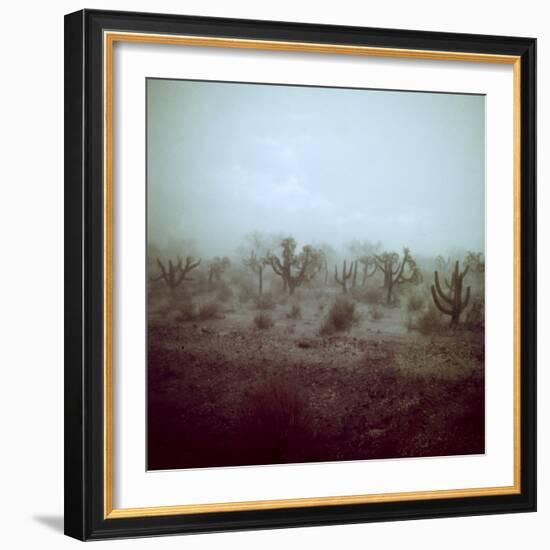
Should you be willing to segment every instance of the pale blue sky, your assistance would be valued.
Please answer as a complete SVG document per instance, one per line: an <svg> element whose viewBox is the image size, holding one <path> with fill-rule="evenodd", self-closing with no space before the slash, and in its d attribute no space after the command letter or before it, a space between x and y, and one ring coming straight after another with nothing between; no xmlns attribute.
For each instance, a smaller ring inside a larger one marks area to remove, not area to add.
<svg viewBox="0 0 550 550"><path fill-rule="evenodd" d="M483 96L164 80L149 79L148 84L148 220L149 242L161 245L181 239L193 239L203 255L231 254L251 231L292 234L300 244L324 241L337 248L353 239L379 241L396 250L405 245L422 254L439 254L451 247L484 250L485 104Z"/></svg>

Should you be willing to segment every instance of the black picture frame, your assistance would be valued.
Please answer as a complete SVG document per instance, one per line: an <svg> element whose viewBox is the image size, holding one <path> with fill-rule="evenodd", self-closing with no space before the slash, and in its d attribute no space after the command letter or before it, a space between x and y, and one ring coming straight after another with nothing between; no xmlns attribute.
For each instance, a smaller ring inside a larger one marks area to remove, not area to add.
<svg viewBox="0 0 550 550"><path fill-rule="evenodd" d="M84 10L65 16L65 450L65 534L81 540L305 526L536 511L536 93L536 39L530 38L472 35L403 30L333 26L296 23L212 18L161 14ZM104 307L103 110L103 32L114 31L313 43L446 52L460 52L517 56L521 67L520 248L521 302L520 319L521 335L520 358L521 490L516 494L331 505L141 517L105 518L104 452Z"/></svg>

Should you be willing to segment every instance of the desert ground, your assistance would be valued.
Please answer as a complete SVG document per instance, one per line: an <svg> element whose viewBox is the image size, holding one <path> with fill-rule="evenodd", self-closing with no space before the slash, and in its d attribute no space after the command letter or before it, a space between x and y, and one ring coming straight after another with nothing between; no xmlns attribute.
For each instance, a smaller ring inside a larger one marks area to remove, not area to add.
<svg viewBox="0 0 550 550"><path fill-rule="evenodd" d="M266 274L262 296L254 286L254 281L242 268L209 282L205 273L171 291L159 280L148 285L148 469L165 469L474 454L484 453L484 324L462 321L471 318L465 310L458 324L449 325L449 317L434 309L428 283L398 285L392 304L386 304L382 278L373 277L364 287L345 291L331 278L302 285L291 294L284 291L276 274Z"/></svg>

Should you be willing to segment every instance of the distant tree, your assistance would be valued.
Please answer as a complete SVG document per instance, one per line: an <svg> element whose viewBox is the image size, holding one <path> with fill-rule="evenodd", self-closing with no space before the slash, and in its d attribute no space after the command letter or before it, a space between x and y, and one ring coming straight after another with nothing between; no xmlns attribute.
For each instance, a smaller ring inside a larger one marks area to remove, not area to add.
<svg viewBox="0 0 550 550"><path fill-rule="evenodd" d="M393 293L395 285L408 282L415 283L420 282L421 278L421 274L419 269L408 248L404 248L402 259L397 252L387 252L375 255L376 266L384 273L384 287L386 290L386 304L391 304L393 300Z"/></svg>
<svg viewBox="0 0 550 550"><path fill-rule="evenodd" d="M351 262L348 270L346 260L344 260L342 270L341 277L339 277L337 264L335 266L334 279L342 287L342 291L345 295L348 291L348 280L352 279L352 274L357 272L357 262Z"/></svg>
<svg viewBox="0 0 550 550"><path fill-rule="evenodd" d="M296 253L297 244L294 238L289 237L283 239L279 245L282 250L280 258L274 254L269 253L266 259L269 264L275 273L281 277L283 281L283 289L292 295L297 287L301 286L305 282L311 281L318 273L322 266L322 253L311 245L305 245L300 253Z"/></svg>
<svg viewBox="0 0 550 550"><path fill-rule="evenodd" d="M482 252L476 252L468 251L466 255L463 263L464 267L468 267L472 273L485 273L485 260L484 256Z"/></svg>
<svg viewBox="0 0 550 550"><path fill-rule="evenodd" d="M269 264L269 263L266 257L258 257L255 251L251 249L249 257L243 260L243 264L254 272L258 275L258 286L259 284L258 294L261 296L263 292L263 273L265 266Z"/></svg>
<svg viewBox="0 0 550 550"><path fill-rule="evenodd" d="M223 274L231 264L229 257L216 257L210 261L209 268L209 274L208 281L209 283L216 282L221 282Z"/></svg>
<svg viewBox="0 0 550 550"><path fill-rule="evenodd" d="M321 243L319 244L315 244L314 246L319 252L321 256L321 270L323 274L323 283L325 286L328 284L329 276L329 264L333 263L337 256L335 249L330 245L326 243Z"/></svg>
<svg viewBox="0 0 550 550"><path fill-rule="evenodd" d="M357 258L364 256L372 256L377 253L379 253L382 245L380 241L376 242L365 240L362 241L355 239L347 243L346 248L351 254L353 256Z"/></svg>
<svg viewBox="0 0 550 550"><path fill-rule="evenodd" d="M371 255L361 256L358 261L362 264L362 277L361 286L363 287L366 285L368 278L372 277L377 271L378 267L374 255L370 256Z"/></svg>
<svg viewBox="0 0 550 550"><path fill-rule="evenodd" d="M184 281L193 281L186 275L191 271L200 265L201 260L195 261L193 257L187 255L186 259L185 266L182 266L182 259L178 257L177 261L173 262L170 258L166 264L157 258L157 264L160 270L160 274L156 277L151 277L151 281L158 281L163 280L171 292L175 291Z"/></svg>
<svg viewBox="0 0 550 550"><path fill-rule="evenodd" d="M447 271L449 269L451 265L451 261L449 257L447 258L441 255L438 255L435 260L436 266L439 271L443 273Z"/></svg>

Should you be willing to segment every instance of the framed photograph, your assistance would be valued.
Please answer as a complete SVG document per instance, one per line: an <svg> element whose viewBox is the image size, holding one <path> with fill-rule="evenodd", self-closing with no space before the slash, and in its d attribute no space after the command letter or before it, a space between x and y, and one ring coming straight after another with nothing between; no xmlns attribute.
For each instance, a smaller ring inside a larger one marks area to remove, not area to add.
<svg viewBox="0 0 550 550"><path fill-rule="evenodd" d="M532 511L536 509L536 384L535 39L86 10L65 17L65 531L81 540Z"/></svg>

